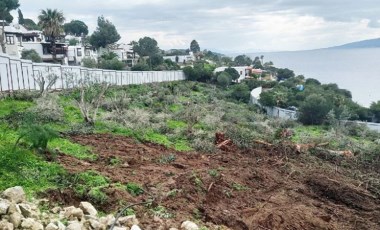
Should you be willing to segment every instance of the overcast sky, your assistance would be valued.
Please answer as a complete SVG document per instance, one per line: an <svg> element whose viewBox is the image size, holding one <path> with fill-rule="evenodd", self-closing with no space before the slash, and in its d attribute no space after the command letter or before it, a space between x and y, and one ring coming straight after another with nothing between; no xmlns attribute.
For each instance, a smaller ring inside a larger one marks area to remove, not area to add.
<svg viewBox="0 0 380 230"><path fill-rule="evenodd" d="M187 48L193 38L199 42L201 49L207 49L225 52L276 51L313 49L327 47L355 41L380 37L380 5L378 0L240 0L96 0L19 0L21 9L25 18L36 20L41 9L51 8L61 10L64 14L67 21L75 19L84 21L88 25L91 33L96 27L97 17L101 15L113 22L122 37L120 43L126 43L145 36L156 38L161 49L182 48Z"/></svg>

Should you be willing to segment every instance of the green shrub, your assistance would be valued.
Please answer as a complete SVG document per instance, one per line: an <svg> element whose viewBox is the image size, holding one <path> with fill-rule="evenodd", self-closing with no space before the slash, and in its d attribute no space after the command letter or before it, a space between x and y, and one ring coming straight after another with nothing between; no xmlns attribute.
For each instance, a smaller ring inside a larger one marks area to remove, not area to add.
<svg viewBox="0 0 380 230"><path fill-rule="evenodd" d="M31 148L42 152L46 150L47 148L48 142L56 138L58 138L58 133L54 130L46 126L42 126L34 124L28 124L23 126L22 126L19 131L19 138L15 145L17 145L19 140L23 140L31 144Z"/></svg>
<svg viewBox="0 0 380 230"><path fill-rule="evenodd" d="M126 186L127 190L131 195L136 196L140 195L144 193L144 191L141 187L141 186L135 183L131 182L128 182Z"/></svg>
<svg viewBox="0 0 380 230"><path fill-rule="evenodd" d="M29 50L23 50L21 54L21 59L32 60L30 61L35 62L39 63L42 62L42 58L41 57L36 51L37 50L31 49Z"/></svg>
<svg viewBox="0 0 380 230"><path fill-rule="evenodd" d="M226 72L222 72L217 78L217 82L220 86L225 88L229 85L231 84L232 79L230 75Z"/></svg>

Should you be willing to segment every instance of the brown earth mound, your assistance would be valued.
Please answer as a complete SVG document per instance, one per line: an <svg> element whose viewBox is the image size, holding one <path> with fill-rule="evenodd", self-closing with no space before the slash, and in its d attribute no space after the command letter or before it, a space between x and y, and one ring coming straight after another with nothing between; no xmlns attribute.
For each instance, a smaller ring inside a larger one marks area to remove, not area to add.
<svg viewBox="0 0 380 230"><path fill-rule="evenodd" d="M154 197L156 204L161 205L174 215L171 219L164 220L168 226L190 219L195 219L240 230L251 229L380 229L380 207L379 200L366 191L353 185L350 179L339 173L330 174L322 168L314 167L312 163L302 159L300 155L289 155L289 149L281 148L260 148L248 151L239 151L224 137L219 135L216 144L220 144L225 151L210 155L193 152L177 152L159 145L148 143L139 143L129 138L104 134L77 136L71 137L74 142L91 146L98 155L98 160L91 162L84 161L65 155L60 155L57 160L70 172L82 172L88 170L94 170L116 182L126 183L133 182L140 184L146 192L142 195L135 197L111 187L107 191L109 199L107 203L97 207L104 211L114 211L121 207L121 201L129 203L139 202ZM141 220L143 229L156 229L160 224L152 221L153 212L145 207L138 207L137 216ZM118 164L111 164L113 158L118 160ZM56 201L71 203L63 198Z"/></svg>

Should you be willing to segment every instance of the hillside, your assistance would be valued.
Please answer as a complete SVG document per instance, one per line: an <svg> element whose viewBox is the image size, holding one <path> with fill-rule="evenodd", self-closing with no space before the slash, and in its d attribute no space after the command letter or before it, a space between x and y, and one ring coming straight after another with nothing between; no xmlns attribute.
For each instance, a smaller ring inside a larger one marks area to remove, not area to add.
<svg viewBox="0 0 380 230"><path fill-rule="evenodd" d="M364 48L380 48L380 38L375 38L377 39L372 39L360 41L350 43L338 46L336 46L328 48L329 49L347 49Z"/></svg>
<svg viewBox="0 0 380 230"><path fill-rule="evenodd" d="M86 124L77 105L81 99L78 90L52 93L47 97L37 98L30 92L15 93L12 98L0 99L0 164L0 191L16 185L23 186L29 196L50 199L49 207L79 205L81 201L89 201L102 213L114 213L128 205L144 202L148 204L135 206L126 210L125 215L136 214L141 229L161 229L180 228L182 221L189 220L195 222L201 230L224 229L248 230L254 229L380 229L380 193L378 143L379 135L369 132L362 127L345 127L341 129L321 126L305 126L293 121L273 120L262 114L258 108L236 100L232 97L236 85L225 88L197 82L184 81L155 84L135 85L111 88L101 98L97 120L92 124ZM47 146L40 145L47 136ZM96 94L96 87L87 97ZM59 131L55 137L53 130ZM46 210L46 204L41 209Z"/></svg>

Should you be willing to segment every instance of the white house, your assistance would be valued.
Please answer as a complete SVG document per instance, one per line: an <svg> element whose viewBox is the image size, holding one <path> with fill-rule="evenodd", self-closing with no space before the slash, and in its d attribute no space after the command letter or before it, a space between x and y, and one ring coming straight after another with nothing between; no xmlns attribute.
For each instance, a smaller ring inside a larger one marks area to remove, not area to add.
<svg viewBox="0 0 380 230"><path fill-rule="evenodd" d="M188 55L176 55L166 56L162 57L165 59L169 59L173 62L180 64L187 64L187 63L195 61L195 57L191 51Z"/></svg>
<svg viewBox="0 0 380 230"><path fill-rule="evenodd" d="M260 69L253 69L252 67L248 66L235 66L230 68L234 68L238 72L240 76L237 80L237 82L239 82L247 78L250 78L251 74L257 74L261 76L261 75L264 71ZM224 67L219 67L214 70L214 73L221 72L230 67L222 66Z"/></svg>
<svg viewBox="0 0 380 230"><path fill-rule="evenodd" d="M28 50L33 49L42 57L43 61L48 62L52 61L52 49L50 41L46 39L42 32L37 30L29 31L23 25L8 23L5 27L6 52L8 55L20 58L22 50ZM57 41L56 46L57 59L63 63L66 63L66 57L67 49L66 44L61 42Z"/></svg>

